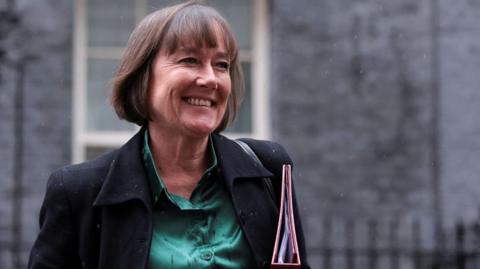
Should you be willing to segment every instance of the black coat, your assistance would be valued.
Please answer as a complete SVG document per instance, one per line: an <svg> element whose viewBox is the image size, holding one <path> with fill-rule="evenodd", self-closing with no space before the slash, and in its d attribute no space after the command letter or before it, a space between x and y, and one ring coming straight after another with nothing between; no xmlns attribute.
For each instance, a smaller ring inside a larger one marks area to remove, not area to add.
<svg viewBox="0 0 480 269"><path fill-rule="evenodd" d="M107 153L91 161L76 165L66 166L53 173L48 181L47 190L40 214L40 231L31 251L28 268L34 269L47 268L62 268L69 269L82 268L117 269L146 268L152 236L152 204L151 193L142 161L143 132L141 131L120 149ZM232 199L235 211L259 268L267 268L271 258L278 215L278 211L261 178L270 177L275 184L280 181L282 163L290 160L284 150L277 144L271 142L251 140L250 144L255 150L266 167L275 167L272 172L260 166L235 143L224 136L214 134L213 141L218 160L219 169ZM306 254L299 216L296 215L297 234L300 238L299 246L303 261L306 265ZM268 154L273 147L278 149L275 154Z"/></svg>

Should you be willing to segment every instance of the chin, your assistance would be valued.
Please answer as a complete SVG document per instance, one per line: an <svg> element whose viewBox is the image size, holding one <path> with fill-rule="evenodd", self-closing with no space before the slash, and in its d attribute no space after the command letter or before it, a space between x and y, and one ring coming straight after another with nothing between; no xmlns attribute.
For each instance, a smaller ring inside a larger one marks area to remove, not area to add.
<svg viewBox="0 0 480 269"><path fill-rule="evenodd" d="M217 127L216 125L197 125L193 126L190 126L188 127L189 133L194 134L192 135L200 137L203 136L207 136L214 132Z"/></svg>

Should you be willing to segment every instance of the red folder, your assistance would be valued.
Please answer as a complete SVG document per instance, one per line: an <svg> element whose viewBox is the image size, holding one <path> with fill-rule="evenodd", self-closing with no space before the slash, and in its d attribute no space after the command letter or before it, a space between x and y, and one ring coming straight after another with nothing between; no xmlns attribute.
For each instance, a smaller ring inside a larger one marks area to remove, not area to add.
<svg viewBox="0 0 480 269"><path fill-rule="evenodd" d="M292 192L291 165L285 164L282 169L282 182L280 202L279 218L277 226L277 230L272 259L270 269L301 268L301 264L295 228L295 224L293 211Z"/></svg>

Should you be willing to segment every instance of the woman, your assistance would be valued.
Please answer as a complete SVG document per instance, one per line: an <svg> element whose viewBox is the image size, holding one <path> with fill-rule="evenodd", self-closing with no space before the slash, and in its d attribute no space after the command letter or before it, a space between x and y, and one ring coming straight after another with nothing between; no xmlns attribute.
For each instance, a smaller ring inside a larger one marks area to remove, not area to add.
<svg viewBox="0 0 480 269"><path fill-rule="evenodd" d="M238 109L243 87L238 57L238 48L231 30L225 20L212 8L191 1L154 12L144 19L131 35L114 81L112 102L119 117L142 126L141 130L121 148L84 163L65 167L53 173L48 182L47 191L40 215L40 232L31 252L28 268L268 268L273 248L278 211L263 178L270 177L276 187L280 179L281 164L291 160L278 144L262 141L249 141L266 167L259 165L235 142L219 134L234 119ZM297 223L303 265L307 267L301 224Z"/></svg>

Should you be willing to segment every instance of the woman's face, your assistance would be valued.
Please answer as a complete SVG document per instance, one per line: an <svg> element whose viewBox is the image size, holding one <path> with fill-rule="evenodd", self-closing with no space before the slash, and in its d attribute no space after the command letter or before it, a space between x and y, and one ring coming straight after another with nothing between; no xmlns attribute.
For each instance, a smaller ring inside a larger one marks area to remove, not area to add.
<svg viewBox="0 0 480 269"><path fill-rule="evenodd" d="M230 64L225 47L218 42L219 46L212 48L204 46L200 47L186 45L179 47L174 53L169 54L164 50L159 51L152 65L150 86L148 96L148 105L152 123L157 127L180 135L197 136L205 136L213 132L221 122L226 110L228 98L231 90L231 81L229 72Z"/></svg>

